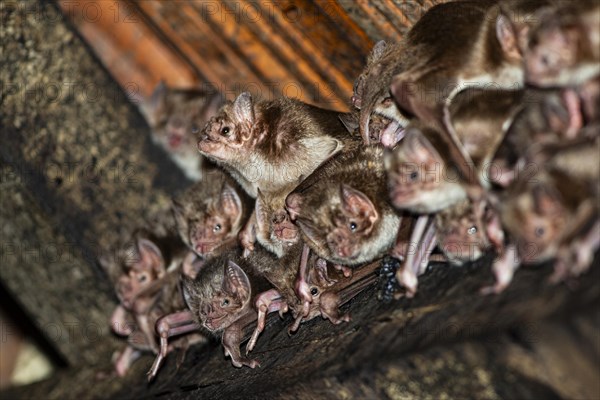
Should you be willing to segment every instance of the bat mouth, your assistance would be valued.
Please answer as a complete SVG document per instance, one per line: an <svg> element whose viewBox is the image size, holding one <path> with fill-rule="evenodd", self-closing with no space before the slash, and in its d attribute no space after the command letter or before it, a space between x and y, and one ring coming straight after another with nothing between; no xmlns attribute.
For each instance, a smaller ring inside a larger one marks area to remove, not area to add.
<svg viewBox="0 0 600 400"><path fill-rule="evenodd" d="M224 316L213 318L207 318L204 323L205 327L210 330L214 331L220 328L223 322L223 321L226 317L226 315L222 315Z"/></svg>
<svg viewBox="0 0 600 400"><path fill-rule="evenodd" d="M400 208L407 203L413 200L414 195L414 191L410 189L404 188L400 185L395 184L390 190L390 199L392 203L395 207Z"/></svg>
<svg viewBox="0 0 600 400"><path fill-rule="evenodd" d="M196 252L200 254L205 255L213 251L217 244L216 242L197 242L194 248L195 248Z"/></svg>
<svg viewBox="0 0 600 400"><path fill-rule="evenodd" d="M176 149L180 147L183 142L183 136L178 134L172 133L170 134L169 134L167 139L169 147L173 149Z"/></svg>
<svg viewBox="0 0 600 400"><path fill-rule="evenodd" d="M298 237L298 230L295 226L291 227L289 226L286 226L275 229L275 234L277 238L283 241L295 241Z"/></svg>

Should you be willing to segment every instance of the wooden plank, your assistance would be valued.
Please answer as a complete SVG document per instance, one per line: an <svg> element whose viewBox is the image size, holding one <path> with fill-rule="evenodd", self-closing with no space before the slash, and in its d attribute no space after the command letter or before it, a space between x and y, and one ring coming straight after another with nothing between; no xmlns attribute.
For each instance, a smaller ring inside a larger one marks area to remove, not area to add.
<svg viewBox="0 0 600 400"><path fill-rule="evenodd" d="M199 84L200 78L196 72L180 54L175 51L149 26L145 23L136 9L121 1L87 0L76 1L68 0L57 0L63 12L75 25L80 33L123 88L129 93L139 95L137 99L148 96L161 79L169 85L176 87L189 87Z"/></svg>

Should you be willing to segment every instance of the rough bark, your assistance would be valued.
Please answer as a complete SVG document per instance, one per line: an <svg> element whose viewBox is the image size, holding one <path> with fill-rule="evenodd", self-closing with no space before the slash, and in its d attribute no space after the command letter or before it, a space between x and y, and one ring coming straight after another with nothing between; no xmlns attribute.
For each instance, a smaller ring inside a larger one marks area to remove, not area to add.
<svg viewBox="0 0 600 400"><path fill-rule="evenodd" d="M96 259L102 251L112 251L135 227L143 225L152 215L168 206L171 193L186 186L188 182L160 151L149 143L148 128L139 113L77 35L73 33L56 7L52 3L32 1L7 2L0 5L2 54L0 61L1 102L0 125L0 156L2 163L2 264L0 276L7 291L15 296L50 342L54 342L62 357L72 364L91 364L100 354L111 356L107 348L115 348L106 322L114 303L114 296ZM95 339L96 329L101 334Z"/></svg>

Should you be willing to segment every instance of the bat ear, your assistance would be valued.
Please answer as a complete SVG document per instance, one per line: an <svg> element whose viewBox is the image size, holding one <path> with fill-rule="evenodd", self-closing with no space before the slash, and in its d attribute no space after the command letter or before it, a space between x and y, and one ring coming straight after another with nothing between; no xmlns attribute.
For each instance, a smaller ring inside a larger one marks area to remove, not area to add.
<svg viewBox="0 0 600 400"><path fill-rule="evenodd" d="M107 274L110 275L115 268L115 263L116 265L114 258L107 252L103 252L105 253L100 254L98 258L98 261L100 265Z"/></svg>
<svg viewBox="0 0 600 400"><path fill-rule="evenodd" d="M233 216L237 219L237 217L241 215L242 205L241 199L238 192L236 190L230 183L226 182L223 185L220 196L220 204L221 208L225 211L226 215Z"/></svg>
<svg viewBox="0 0 600 400"><path fill-rule="evenodd" d="M248 277L241 267L232 261L228 261L224 270L223 291L228 294L238 299L243 303L244 303L250 299L251 289L250 283Z"/></svg>
<svg viewBox="0 0 600 400"><path fill-rule="evenodd" d="M519 42L520 38L515 25L511 21L507 15L500 13L496 20L496 35L504 53L510 58L521 58L521 52L519 48L520 43ZM527 36L526 27L522 27L521 34Z"/></svg>
<svg viewBox="0 0 600 400"><path fill-rule="evenodd" d="M438 153L419 129L414 128L414 129L409 130L403 140L403 146L405 146L411 156L419 162L424 162L441 159Z"/></svg>
<svg viewBox="0 0 600 400"><path fill-rule="evenodd" d="M368 63L376 62L380 59L384 52L387 46L387 42L383 40L379 40L374 46L369 56L369 57Z"/></svg>
<svg viewBox="0 0 600 400"><path fill-rule="evenodd" d="M266 219L266 210L264 204L264 196L260 190L261 189L257 189L257 195L255 205L255 212L257 220L257 225L259 226L263 226L267 223Z"/></svg>
<svg viewBox="0 0 600 400"><path fill-rule="evenodd" d="M137 248L138 252L140 258L139 261L143 266L145 268L154 270L158 273L163 272L164 268L164 261L162 253L156 244L150 240L146 238L142 237L138 237L136 243Z"/></svg>
<svg viewBox="0 0 600 400"><path fill-rule="evenodd" d="M378 218L377 210L371 201L364 193L353 188L345 184L341 184L340 188L340 192L342 200L342 204L346 212L354 216L360 216L372 223Z"/></svg>
<svg viewBox="0 0 600 400"><path fill-rule="evenodd" d="M233 104L233 111L234 115L238 122L247 124L252 125L254 121L253 99L249 92L243 92L236 98Z"/></svg>
<svg viewBox="0 0 600 400"><path fill-rule="evenodd" d="M205 120L208 120L217 114L225 102L225 98L220 92L216 92L209 97L203 111L203 116Z"/></svg>
<svg viewBox="0 0 600 400"><path fill-rule="evenodd" d="M165 111L166 103L167 87L164 81L161 80L154 90L150 97L145 101L141 105L141 111L147 120L149 125L154 128L158 123L159 119L159 115Z"/></svg>

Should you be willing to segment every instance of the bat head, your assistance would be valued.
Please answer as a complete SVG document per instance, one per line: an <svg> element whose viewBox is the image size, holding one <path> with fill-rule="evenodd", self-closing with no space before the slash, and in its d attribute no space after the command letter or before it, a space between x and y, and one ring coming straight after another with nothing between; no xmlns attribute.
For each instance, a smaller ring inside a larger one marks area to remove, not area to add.
<svg viewBox="0 0 600 400"><path fill-rule="evenodd" d="M173 201L173 209L179 234L185 244L197 254L202 257L209 255L221 246L236 239L243 223L243 206L241 196L237 189L228 181L224 179L220 191L216 195L200 198L195 201Z"/></svg>
<svg viewBox="0 0 600 400"><path fill-rule="evenodd" d="M381 218L375 206L369 197L362 192L345 184L333 185L328 188L315 199L307 199L298 193L288 196L287 206L288 210L292 209L296 219L296 223L301 230L308 243L323 257L347 265L353 265L361 262L360 257L364 250L364 244L376 234L376 227Z"/></svg>
<svg viewBox="0 0 600 400"><path fill-rule="evenodd" d="M476 260L482 256L487 246L487 239L484 232L481 232L478 226L472 205L470 201L465 200L449 208L440 212L436 217L436 226L438 245L452 264L460 265L468 261Z"/></svg>
<svg viewBox="0 0 600 400"><path fill-rule="evenodd" d="M195 147L196 137L200 128L204 126L210 117L214 115L223 102L222 95L200 90L171 90L162 82L157 85L151 97L143 103L141 108L152 129L152 140L169 153L186 157L198 157Z"/></svg>
<svg viewBox="0 0 600 400"><path fill-rule="evenodd" d="M138 295L153 282L163 276L166 273L164 259L162 253L158 246L151 240L141 236L136 237L135 245L131 249L131 257L125 261L123 274L119 278L116 285L116 289L117 295L125 308L129 309L133 306L133 302Z"/></svg>
<svg viewBox="0 0 600 400"><path fill-rule="evenodd" d="M198 141L198 148L201 153L219 162L230 162L241 159L249 154L253 148L253 128L255 121L253 100L249 92L244 92L237 97L234 102L228 102L221 108L217 115L210 119L200 134Z"/></svg>
<svg viewBox="0 0 600 400"><path fill-rule="evenodd" d="M427 200L426 195L440 189L444 182L442 174L445 164L440 155L418 128L409 128L404 138L392 151L385 154L384 162L388 177L388 183L391 202L397 209L409 209Z"/></svg>
<svg viewBox="0 0 600 400"><path fill-rule="evenodd" d="M525 53L525 77L527 82L533 85L544 87L559 86L563 87L580 84L592 78L600 72L600 66L593 55L592 45L582 22L568 9L561 9L562 13L553 12L549 11L540 16L540 23L531 30Z"/></svg>
<svg viewBox="0 0 600 400"><path fill-rule="evenodd" d="M209 261L216 264L204 268L205 272L199 275L195 281L189 278L183 278L183 289L185 301L193 314L206 329L212 332L220 331L228 327L239 318L250 302L251 296L251 288L249 278L241 267L233 261L220 258Z"/></svg>
<svg viewBox="0 0 600 400"><path fill-rule="evenodd" d="M526 185L527 189L508 201L501 215L503 224L516 240L520 256L523 262L530 263L541 262L553 256L561 233L567 222L567 212L562 203L560 195L554 188L547 184L539 182L531 185Z"/></svg>
<svg viewBox="0 0 600 400"><path fill-rule="evenodd" d="M257 221L257 240L267 249L274 253L280 258L283 254L285 249L297 243L300 238L298 228L292 221L285 207L285 193L264 193L259 190L256 202L255 210Z"/></svg>

